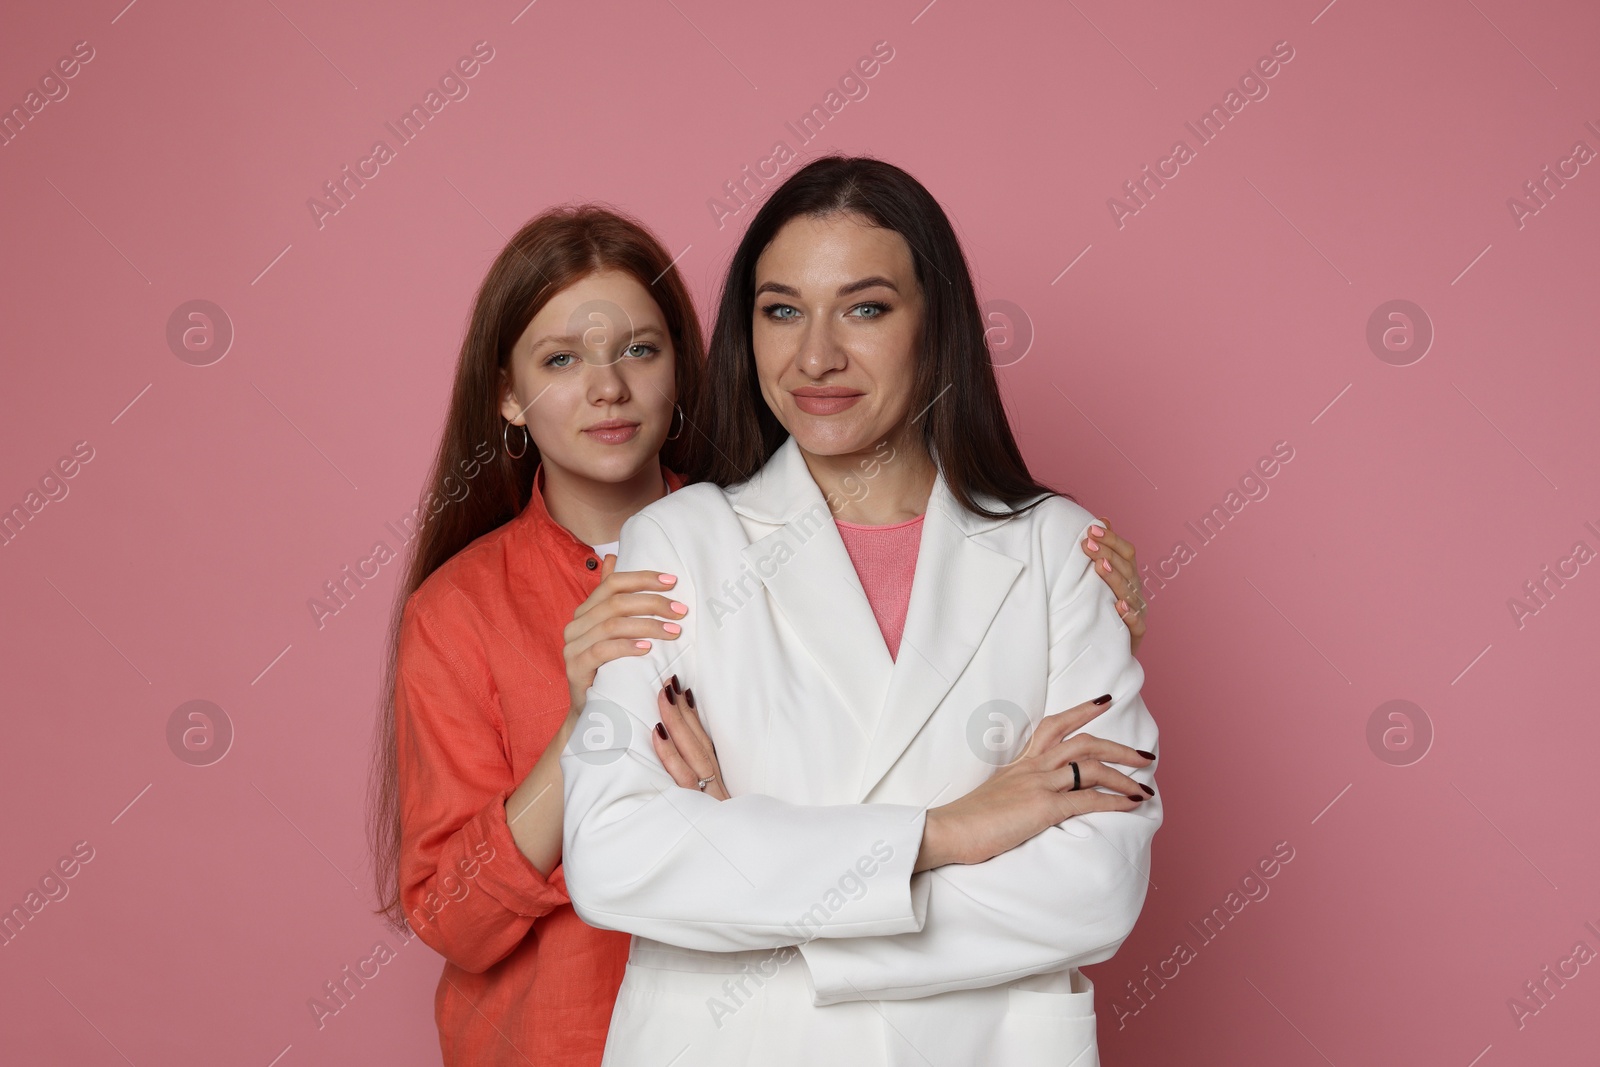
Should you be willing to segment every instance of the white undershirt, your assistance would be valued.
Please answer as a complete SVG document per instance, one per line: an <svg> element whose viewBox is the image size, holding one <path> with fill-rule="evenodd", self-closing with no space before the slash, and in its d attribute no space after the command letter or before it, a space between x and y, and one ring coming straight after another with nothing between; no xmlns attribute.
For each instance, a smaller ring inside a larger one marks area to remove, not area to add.
<svg viewBox="0 0 1600 1067"><path fill-rule="evenodd" d="M620 540L615 540L607 543L591 545L597 559L603 560L606 554L619 554ZM670 486L663 477L663 487L666 493L672 492Z"/></svg>

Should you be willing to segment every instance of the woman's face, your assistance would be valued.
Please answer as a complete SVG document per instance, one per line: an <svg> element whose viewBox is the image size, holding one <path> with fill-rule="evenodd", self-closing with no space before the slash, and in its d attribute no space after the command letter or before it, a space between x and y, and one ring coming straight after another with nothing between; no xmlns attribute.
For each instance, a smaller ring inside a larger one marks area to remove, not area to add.
<svg viewBox="0 0 1600 1067"><path fill-rule="evenodd" d="M923 299L908 245L898 233L874 226L859 215L841 213L822 217L796 217L783 226L757 260L753 337L754 357L762 394L775 416L805 451L817 455L844 455L868 450L900 429L908 417L921 330Z"/></svg>
<svg viewBox="0 0 1600 1067"><path fill-rule="evenodd" d="M605 269L588 276L556 294L539 310L512 348L501 411L511 423L526 426L543 462L591 480L615 484L629 479L656 461L673 419L676 396L675 355L665 319L651 294L630 274ZM515 451L517 431L509 431Z"/></svg>

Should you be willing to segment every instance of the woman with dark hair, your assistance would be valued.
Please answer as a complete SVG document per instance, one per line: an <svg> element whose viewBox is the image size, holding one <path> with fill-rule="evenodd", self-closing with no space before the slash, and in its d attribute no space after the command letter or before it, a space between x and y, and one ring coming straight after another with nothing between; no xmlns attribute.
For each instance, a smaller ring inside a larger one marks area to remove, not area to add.
<svg viewBox="0 0 1600 1067"><path fill-rule="evenodd" d="M679 640L601 666L563 758L567 893L585 921L635 935L607 1044L606 1063L692 1062L702 1064L1097 1064L1092 986L1077 968L1108 958L1128 935L1144 902L1151 839L1163 816L1151 782L1157 730L1139 694L1143 677L1111 591L1078 548L1095 517L1031 478L1006 422L965 257L941 207L910 174L874 159L827 157L798 170L758 211L731 262L690 434L703 434L704 481L653 502L623 525L619 567L660 569L679 576L673 595L688 608Z"/></svg>

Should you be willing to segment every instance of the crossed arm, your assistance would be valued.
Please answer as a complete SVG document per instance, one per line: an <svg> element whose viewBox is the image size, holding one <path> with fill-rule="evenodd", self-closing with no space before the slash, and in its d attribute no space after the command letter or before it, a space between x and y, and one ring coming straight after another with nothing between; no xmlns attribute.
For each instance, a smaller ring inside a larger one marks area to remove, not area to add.
<svg viewBox="0 0 1600 1067"><path fill-rule="evenodd" d="M576 733L562 759L566 809L564 863L569 895L585 921L688 948L727 951L801 944L821 1003L852 999L900 999L983 985L1107 958L1129 933L1144 900L1151 838L1162 817L1157 798L1135 811L1099 811L1074 817L983 863L944 866L914 875L927 817L924 809L896 804L797 805L755 794L723 800L676 786L647 739L657 719L655 694L669 669L670 650L659 645L645 655L606 663L588 694L585 716L597 724L590 734ZM1051 646L1046 708L1061 708L1109 691L1114 702L1096 721L1096 736L1154 752L1156 728L1138 693L1144 673L1132 657L1115 596L1078 552L1051 581ZM630 521L619 569L649 563L681 575L677 596L693 604L692 582L665 532L647 516ZM693 675L694 642L688 639L674 669ZM869 888L853 896L840 889L859 881Z"/></svg>

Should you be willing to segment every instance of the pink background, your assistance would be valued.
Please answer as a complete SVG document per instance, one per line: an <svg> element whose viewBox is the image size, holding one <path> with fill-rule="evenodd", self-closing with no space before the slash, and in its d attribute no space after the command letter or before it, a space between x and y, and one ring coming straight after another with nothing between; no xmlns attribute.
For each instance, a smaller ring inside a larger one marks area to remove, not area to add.
<svg viewBox="0 0 1600 1067"><path fill-rule="evenodd" d="M1595 329L1600 163L1585 166L1519 227L1506 201L1583 141L1600 150L1599 9L1576 1L1076 3L737 5L700 0L333 6L286 0L231 5L110 2L13 6L0 42L0 105L14 106L82 39L95 55L0 153L5 242L6 387L0 397L0 509L20 503L83 440L94 456L0 553L6 697L0 907L11 909L81 840L94 856L0 953L5 1063L437 1063L431 999L441 961L418 941L400 948L373 916L362 815L369 736L395 563L319 631L306 602L416 504L473 289L506 235L551 203L601 198L640 215L667 243L705 309L748 211L719 227L707 202L782 139L804 159L832 149L882 156L924 180L955 220L996 320L1002 383L1034 470L1115 523L1170 580L1153 595L1145 696L1161 725L1166 810L1143 920L1116 958L1094 969L1105 1063L1560 1065L1594 1055L1600 965L1582 966L1518 1024L1507 1002L1600 929L1593 690L1600 566L1582 565L1519 625L1508 604L1546 566L1600 547ZM480 40L494 58L321 229L306 204L371 144ZM1106 201L1169 149L1277 41L1295 58L1120 229ZM224 760L193 767L168 747L168 718L196 698L219 704L236 734ZM220 305L236 335L221 361L194 367L168 347L168 317L195 298ZM1436 334L1424 358L1396 367L1368 347L1367 319L1394 298L1419 304ZM786 129L881 40L894 55L808 146ZM319 1030L307 1002L383 938L399 955ZM1189 529L1282 440L1294 454L1209 544ZM1282 840L1295 856L1209 943L1193 929ZM1368 721L1388 700L1412 701L1411 734L1369 744ZM1141 1005L1125 984L1163 967L1181 939L1194 955Z"/></svg>

